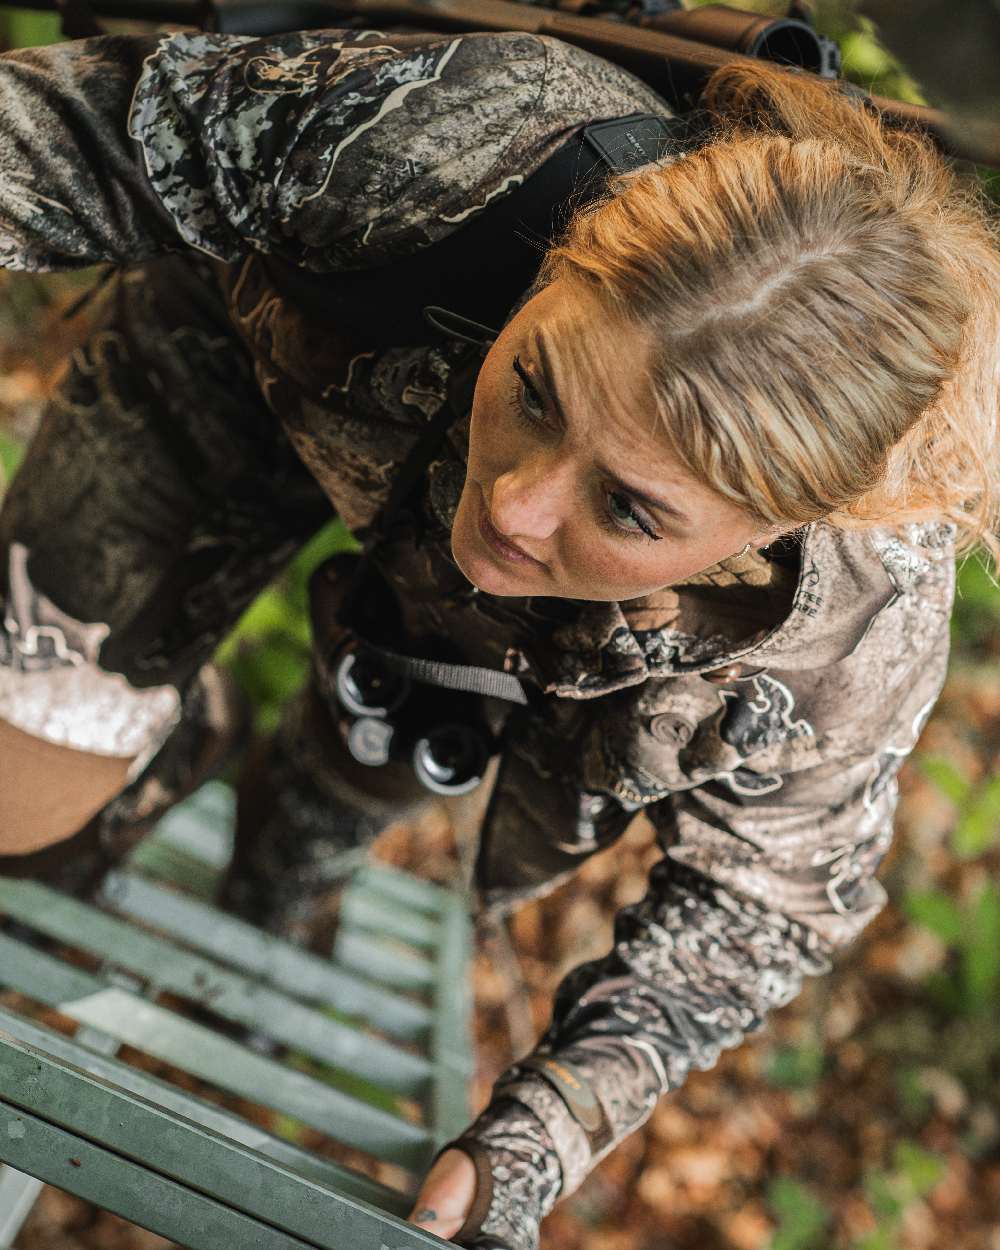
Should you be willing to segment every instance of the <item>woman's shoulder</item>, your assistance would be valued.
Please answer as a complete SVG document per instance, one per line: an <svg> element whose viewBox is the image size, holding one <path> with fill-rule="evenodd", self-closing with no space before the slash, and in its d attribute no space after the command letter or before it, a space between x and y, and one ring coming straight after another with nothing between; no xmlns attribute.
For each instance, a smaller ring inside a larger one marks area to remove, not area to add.
<svg viewBox="0 0 1000 1250"><path fill-rule="evenodd" d="M390 57L379 72L392 80L405 61L426 56L433 59L435 69L420 80L410 79L398 96L381 79L377 89L384 97L377 116L346 153L337 186L365 188L364 196L344 197L340 252L348 267L359 268L395 259L445 238L522 183L561 146L572 132L595 120L651 111L671 116L665 102L626 70L585 51L546 36L511 31L389 36L391 42L399 39L399 62Z"/></svg>
<svg viewBox="0 0 1000 1250"><path fill-rule="evenodd" d="M188 32L165 36L144 64L131 109L130 132L145 148L147 171L166 207L185 224L191 241L228 260L232 245L213 218L212 205L221 197L239 204L247 219L242 233L312 269L364 268L398 258L446 236L537 169L573 130L592 121L644 110L670 115L666 103L633 75L603 59L549 37L514 31L457 33L326 30L297 32L260 38ZM209 152L214 187L195 187L184 175L192 145Z"/></svg>

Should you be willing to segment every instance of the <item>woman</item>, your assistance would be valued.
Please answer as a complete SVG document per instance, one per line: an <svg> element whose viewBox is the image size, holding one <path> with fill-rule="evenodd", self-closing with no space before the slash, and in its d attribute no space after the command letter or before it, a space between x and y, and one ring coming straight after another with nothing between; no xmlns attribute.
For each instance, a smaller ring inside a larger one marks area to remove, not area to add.
<svg viewBox="0 0 1000 1250"><path fill-rule="evenodd" d="M472 404L427 468L418 501L380 549L379 569L397 594L405 636L448 638L466 662L513 671L532 695L509 714L476 871L481 902L497 911L548 889L645 811L665 851L643 900L617 916L614 950L563 980L545 1037L499 1081L489 1106L431 1169L412 1219L465 1245L535 1247L541 1218L691 1070L710 1066L850 943L887 900L874 875L890 843L898 767L917 739L945 679L955 554L983 538L997 556L1000 261L984 211L920 138L883 132L876 118L837 93L761 68L720 70L705 97L720 125L711 142L612 181L604 201L579 213L480 361L463 341L373 347L345 315L326 323L278 291L269 257L321 273L386 265L444 240L540 166L571 131L599 119L670 110L630 74L557 41L514 33L466 36L329 31L256 40L212 35L106 39L0 58L0 212L9 267L58 268L105 259L128 268L99 299L89 342L75 356L1 514L8 571L0 689L0 746L16 782L0 800L9 871L40 868L30 855L63 838L64 875L114 859L161 810L217 765L234 717L209 657L244 605L333 509L353 528L371 525L417 436L465 386ZM299 895L322 887L325 853L371 834L422 795L409 770L353 765L332 722L322 666L246 775L232 906L293 918ZM322 656L339 592L324 568L312 586Z"/></svg>

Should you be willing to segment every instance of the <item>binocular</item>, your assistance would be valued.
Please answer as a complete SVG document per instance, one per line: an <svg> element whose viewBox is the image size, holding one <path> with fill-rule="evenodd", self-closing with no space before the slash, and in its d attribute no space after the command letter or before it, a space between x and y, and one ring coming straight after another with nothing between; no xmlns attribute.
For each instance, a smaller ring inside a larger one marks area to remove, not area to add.
<svg viewBox="0 0 1000 1250"><path fill-rule="evenodd" d="M385 656L356 638L348 638L329 666L330 686L340 710L339 726L350 754L360 763L377 768L393 760L409 760L417 778L428 790L441 795L457 796L473 790L481 781L496 743L479 709L479 698L417 681L393 669Z"/></svg>

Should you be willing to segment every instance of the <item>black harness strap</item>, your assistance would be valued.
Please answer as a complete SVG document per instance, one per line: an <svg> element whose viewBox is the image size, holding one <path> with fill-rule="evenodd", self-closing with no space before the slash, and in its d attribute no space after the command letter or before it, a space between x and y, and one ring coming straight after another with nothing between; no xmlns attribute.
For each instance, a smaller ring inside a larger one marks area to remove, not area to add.
<svg viewBox="0 0 1000 1250"><path fill-rule="evenodd" d="M609 170L623 172L657 160L704 134L701 121L690 116L668 120L639 114L593 124L575 133L526 182L444 240L408 258L374 270L321 275L298 269L267 255L262 258L277 289L288 298L327 320L342 315L355 330L360 324L376 343L436 341L441 332L470 344L470 353L454 367L463 369L477 351L483 356L498 333L488 325L505 322L512 306L533 282L544 251L575 210L604 191ZM452 394L417 441L397 475L383 509L368 532L362 553L347 585L338 619L392 670L431 685L528 704L529 697L520 679L505 671L403 655L364 638L357 632L358 608L373 567L375 550L386 541L453 423L464 416ZM421 304L419 328L399 295L401 290L433 291L437 299L452 298L466 308L472 300L479 320L473 321L436 304ZM476 273L476 292L469 291L469 273Z"/></svg>
<svg viewBox="0 0 1000 1250"><path fill-rule="evenodd" d="M404 674L414 680L439 687L502 699L516 704L527 704L529 700L523 685L514 675L503 671L481 667L406 656L366 642L366 646L375 651L388 669Z"/></svg>
<svg viewBox="0 0 1000 1250"><path fill-rule="evenodd" d="M595 123L577 131L518 186L501 195L449 235L406 256L364 269L317 273L266 253L259 258L277 291L327 324L341 323L373 347L439 343L439 332L423 315L427 304L457 310L485 326L503 326L513 306L535 280L544 253L565 227L573 211L598 197L606 189L609 173L627 171L681 151L701 140L706 129L705 115L699 112L668 119L642 114Z"/></svg>

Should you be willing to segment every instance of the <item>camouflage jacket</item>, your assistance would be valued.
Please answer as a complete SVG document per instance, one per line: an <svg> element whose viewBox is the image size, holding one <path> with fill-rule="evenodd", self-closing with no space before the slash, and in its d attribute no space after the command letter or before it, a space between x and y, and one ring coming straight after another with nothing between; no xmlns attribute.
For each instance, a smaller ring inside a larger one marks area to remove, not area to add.
<svg viewBox="0 0 1000 1250"><path fill-rule="evenodd" d="M532 1244L526 1221L543 1213L695 1068L706 1069L800 990L803 976L822 974L887 901L875 874L891 842L899 766L913 747L945 680L954 579L954 527L941 523L845 533L818 522L803 529L791 558L733 560L644 599L623 603L560 603L492 598L471 589L451 560L447 537L464 476L467 422L459 421L427 475L421 542L400 535L382 561L388 577L405 590L409 625L452 637L472 663L514 668L548 694L541 709L517 711L484 827L477 882L484 905L498 910L548 889L618 837L638 810L654 824L663 853L642 900L617 914L612 950L570 972L556 993L551 1024L533 1056L503 1076L481 1134L543 1123L521 1228L499 1198L492 1219L518 1246ZM223 35L117 36L0 57L0 259L11 269L57 269L108 261L120 265L187 248L209 257L268 404L339 515L355 528L373 519L408 448L445 400L460 351L451 344L371 350L347 325L323 325L278 294L261 259L270 253L319 274L386 263L441 240L536 168L580 125L637 111L670 113L664 102L629 73L556 40L517 33L449 35L322 31L256 39ZM567 1091L581 1079L590 1102Z"/></svg>

